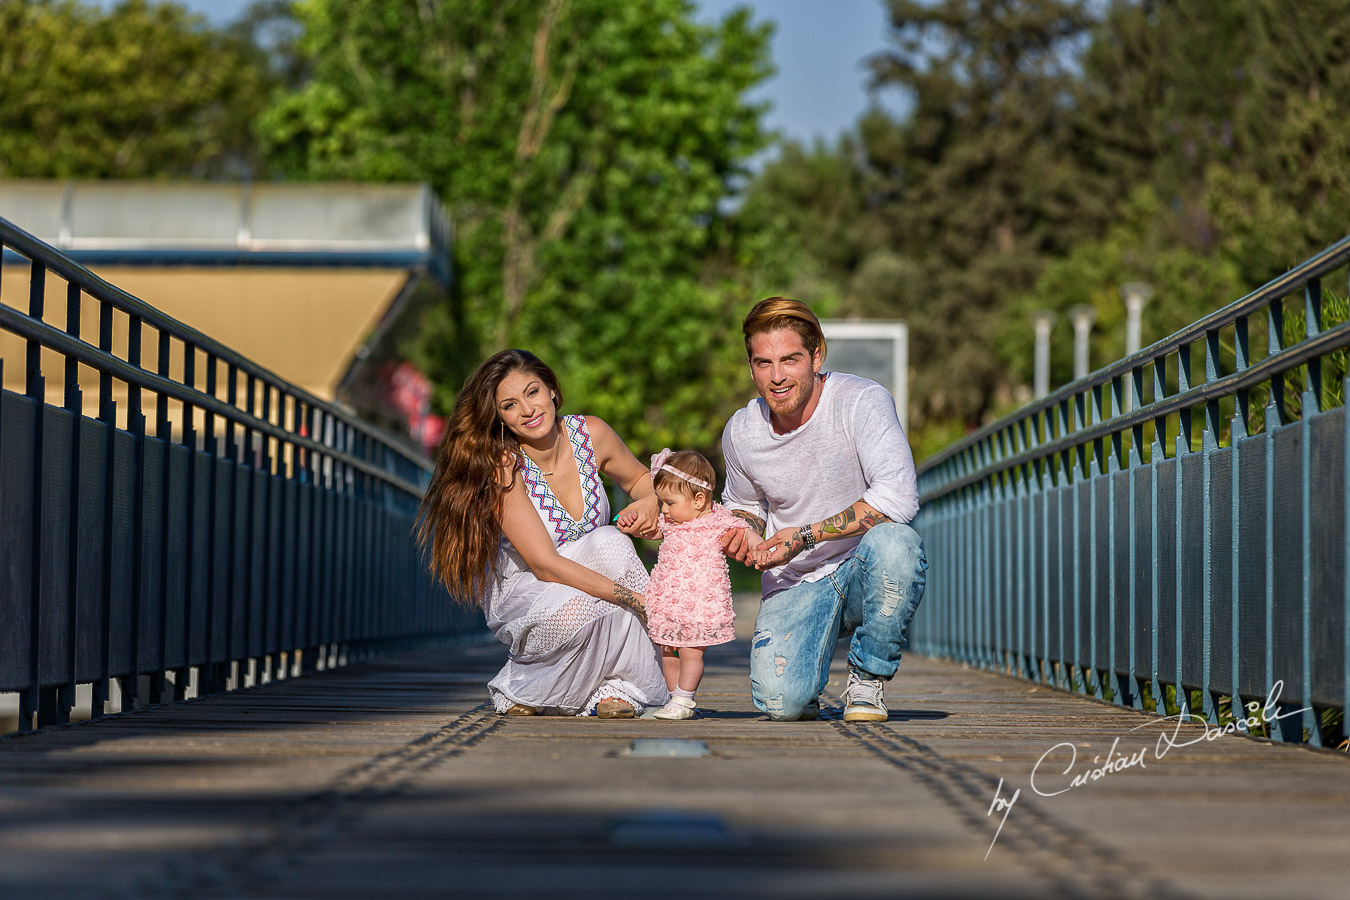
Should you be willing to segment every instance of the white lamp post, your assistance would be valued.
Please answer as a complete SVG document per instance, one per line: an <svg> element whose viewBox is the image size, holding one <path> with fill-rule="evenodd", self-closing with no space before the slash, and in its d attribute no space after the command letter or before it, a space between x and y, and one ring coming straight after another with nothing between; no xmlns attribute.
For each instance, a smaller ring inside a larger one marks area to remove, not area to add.
<svg viewBox="0 0 1350 900"><path fill-rule="evenodd" d="M1153 291L1151 284L1140 282L1128 282L1121 285L1121 291L1126 310L1126 326L1125 349L1126 356L1132 355L1141 349L1141 323L1142 311L1152 295Z"/></svg>
<svg viewBox="0 0 1350 900"><path fill-rule="evenodd" d="M1152 285L1142 282L1126 282L1121 285L1121 293L1126 309L1125 355L1129 357L1141 349L1141 324L1142 312L1153 292ZM1123 412L1132 410L1132 387L1127 384L1123 396Z"/></svg>
<svg viewBox="0 0 1350 900"><path fill-rule="evenodd" d="M1091 329L1097 318L1097 309L1093 306L1084 304L1072 306L1068 312L1074 329L1074 380L1081 379L1089 373L1089 338Z"/></svg>
<svg viewBox="0 0 1350 900"><path fill-rule="evenodd" d="M1035 336L1034 353L1034 399L1038 400L1046 396L1049 390L1050 334L1057 315L1051 310L1037 310L1032 313L1032 322Z"/></svg>

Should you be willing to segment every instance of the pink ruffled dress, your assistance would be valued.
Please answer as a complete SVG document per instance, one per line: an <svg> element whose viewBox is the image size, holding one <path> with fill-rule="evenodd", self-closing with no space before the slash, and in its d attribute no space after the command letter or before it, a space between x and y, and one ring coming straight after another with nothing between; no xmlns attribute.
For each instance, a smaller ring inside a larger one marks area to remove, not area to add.
<svg viewBox="0 0 1350 900"><path fill-rule="evenodd" d="M710 513L685 523L673 523L663 516L659 523L664 537L646 592L649 634L655 643L675 647L701 647L725 643L734 640L734 617L727 560L721 544L721 537L728 529L745 527L745 523L717 503Z"/></svg>

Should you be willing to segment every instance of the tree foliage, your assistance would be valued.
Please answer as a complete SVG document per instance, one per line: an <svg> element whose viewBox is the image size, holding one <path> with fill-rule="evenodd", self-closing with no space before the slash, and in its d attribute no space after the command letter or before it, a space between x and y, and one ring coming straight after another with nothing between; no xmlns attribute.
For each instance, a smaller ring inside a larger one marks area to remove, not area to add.
<svg viewBox="0 0 1350 900"><path fill-rule="evenodd" d="M744 93L769 73L768 30L737 11L715 26L697 24L685 0L616 4L600 0L452 0L374 3L315 0L297 9L304 33L299 47L313 74L301 90L278 97L260 121L269 157L278 170L297 178L430 181L445 201L456 224L457 289L451 303L431 316L417 354L441 387L442 406L481 357L504 346L528 346L559 370L569 393L638 445L713 446L743 374L736 368L739 316L747 303L732 261L750 248L729 224L722 205L746 174L745 161L767 144L759 108Z"/></svg>
<svg viewBox="0 0 1350 900"><path fill-rule="evenodd" d="M753 184L745 212L800 252L788 282L844 313L909 320L915 373L911 419L921 433L949 434L952 421L972 427L1030 394L1032 309L1097 305L1092 364L1102 366L1123 354L1122 281L1148 281L1155 289L1144 320L1144 343L1160 339L1295 264L1345 234L1344 211L1350 201L1350 130L1343 105L1350 94L1350 21L1340 0L1314 0L1292 6L1279 0L936 0L890 0L893 48L872 61L877 87L906 91L913 110L898 120L875 110L832 147L790 148ZM1056 380L1071 377L1069 328L1063 317L1054 338Z"/></svg>
<svg viewBox="0 0 1350 900"><path fill-rule="evenodd" d="M1293 7L1270 0L1236 4L1215 0L1188 0L1156 5L1117 3L1085 54L1085 114L1133 123L1133 147L1147 165L1141 181L1103 236L1079 243L1066 258L1050 264L1031 292L1019 298L1003 344L1015 373L1029 372L1029 349L1014 336L1032 306L1062 311L1074 303L1093 303L1099 310L1093 357L1100 365L1122 356L1120 283L1143 280L1156 287L1144 321L1145 342L1160 339L1256 287L1345 234L1345 204L1350 201L1350 128L1341 119L1341 100L1350 88L1350 31L1340 3L1319 0ZM1067 338L1056 362L1056 376L1067 381ZM1197 41L1207 48L1205 55L1193 52Z"/></svg>
<svg viewBox="0 0 1350 900"><path fill-rule="evenodd" d="M0 0L0 176L278 175L291 178L430 181L456 220L457 283L449 302L431 311L409 351L438 384L442 409L476 361L505 344L532 347L562 372L572 404L607 417L637 446L713 446L726 415L747 394L736 324L752 300L774 293L794 294L828 315L902 318L910 322L914 440L922 448L1011 407L1031 380L1030 310L1096 304L1093 365L1106 364L1123 351L1121 282L1149 281L1155 289L1143 323L1146 344L1233 299L1342 236L1350 194L1350 21L1340 0L889 0L891 47L870 62L878 90L903 92L910 108L899 118L874 109L836 142L806 148L789 143L752 178L745 163L770 141L747 91L769 74L768 30L738 11L714 26L696 23L689 0L387 0L263 0L236 27L213 29L175 4L129 0L108 11L71 0ZM1055 331L1055 379L1069 378L1069 328Z"/></svg>
<svg viewBox="0 0 1350 900"><path fill-rule="evenodd" d="M0 177L129 177L243 175L256 170L257 156L252 127L273 81L265 56L244 34L215 30L179 5L128 0L107 11L70 0L0 0Z"/></svg>
<svg viewBox="0 0 1350 900"><path fill-rule="evenodd" d="M936 417L972 422L1005 399L1007 383L1004 364L995 348L1003 332L1009 293L1030 288L1044 263L1095 231L1109 213L1108 191L1099 190L1102 170L1075 140L1073 97L1076 85L1075 53L1092 21L1078 3L1011 0L944 0L934 3L891 0L893 48L871 61L877 86L907 93L913 109L902 121L874 111L832 153L820 147L810 154L789 148L754 187L749 212L793 231L819 269L799 281L805 292L835 298L841 315L903 318L909 323L915 372L910 419L920 427Z"/></svg>

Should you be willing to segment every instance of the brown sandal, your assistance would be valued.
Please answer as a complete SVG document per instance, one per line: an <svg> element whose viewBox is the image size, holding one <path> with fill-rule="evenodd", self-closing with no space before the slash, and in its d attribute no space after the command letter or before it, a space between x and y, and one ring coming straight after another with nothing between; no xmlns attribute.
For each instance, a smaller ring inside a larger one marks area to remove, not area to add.
<svg viewBox="0 0 1350 900"><path fill-rule="evenodd" d="M519 703L517 703L505 711L504 715L511 716L534 716L539 714L537 710Z"/></svg>
<svg viewBox="0 0 1350 900"><path fill-rule="evenodd" d="M600 718L633 718L636 714L635 708L626 701L616 698L607 698L598 702L595 708L596 716Z"/></svg>

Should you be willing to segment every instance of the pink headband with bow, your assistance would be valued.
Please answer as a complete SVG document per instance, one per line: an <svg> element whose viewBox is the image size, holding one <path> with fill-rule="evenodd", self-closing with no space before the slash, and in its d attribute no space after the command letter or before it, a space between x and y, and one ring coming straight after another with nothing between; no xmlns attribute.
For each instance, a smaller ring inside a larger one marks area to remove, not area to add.
<svg viewBox="0 0 1350 900"><path fill-rule="evenodd" d="M694 485L710 492L713 490L713 486L702 480L694 477L666 463L673 451L669 448L664 448L661 452L653 456L650 469L653 479L658 471L666 471Z"/></svg>

